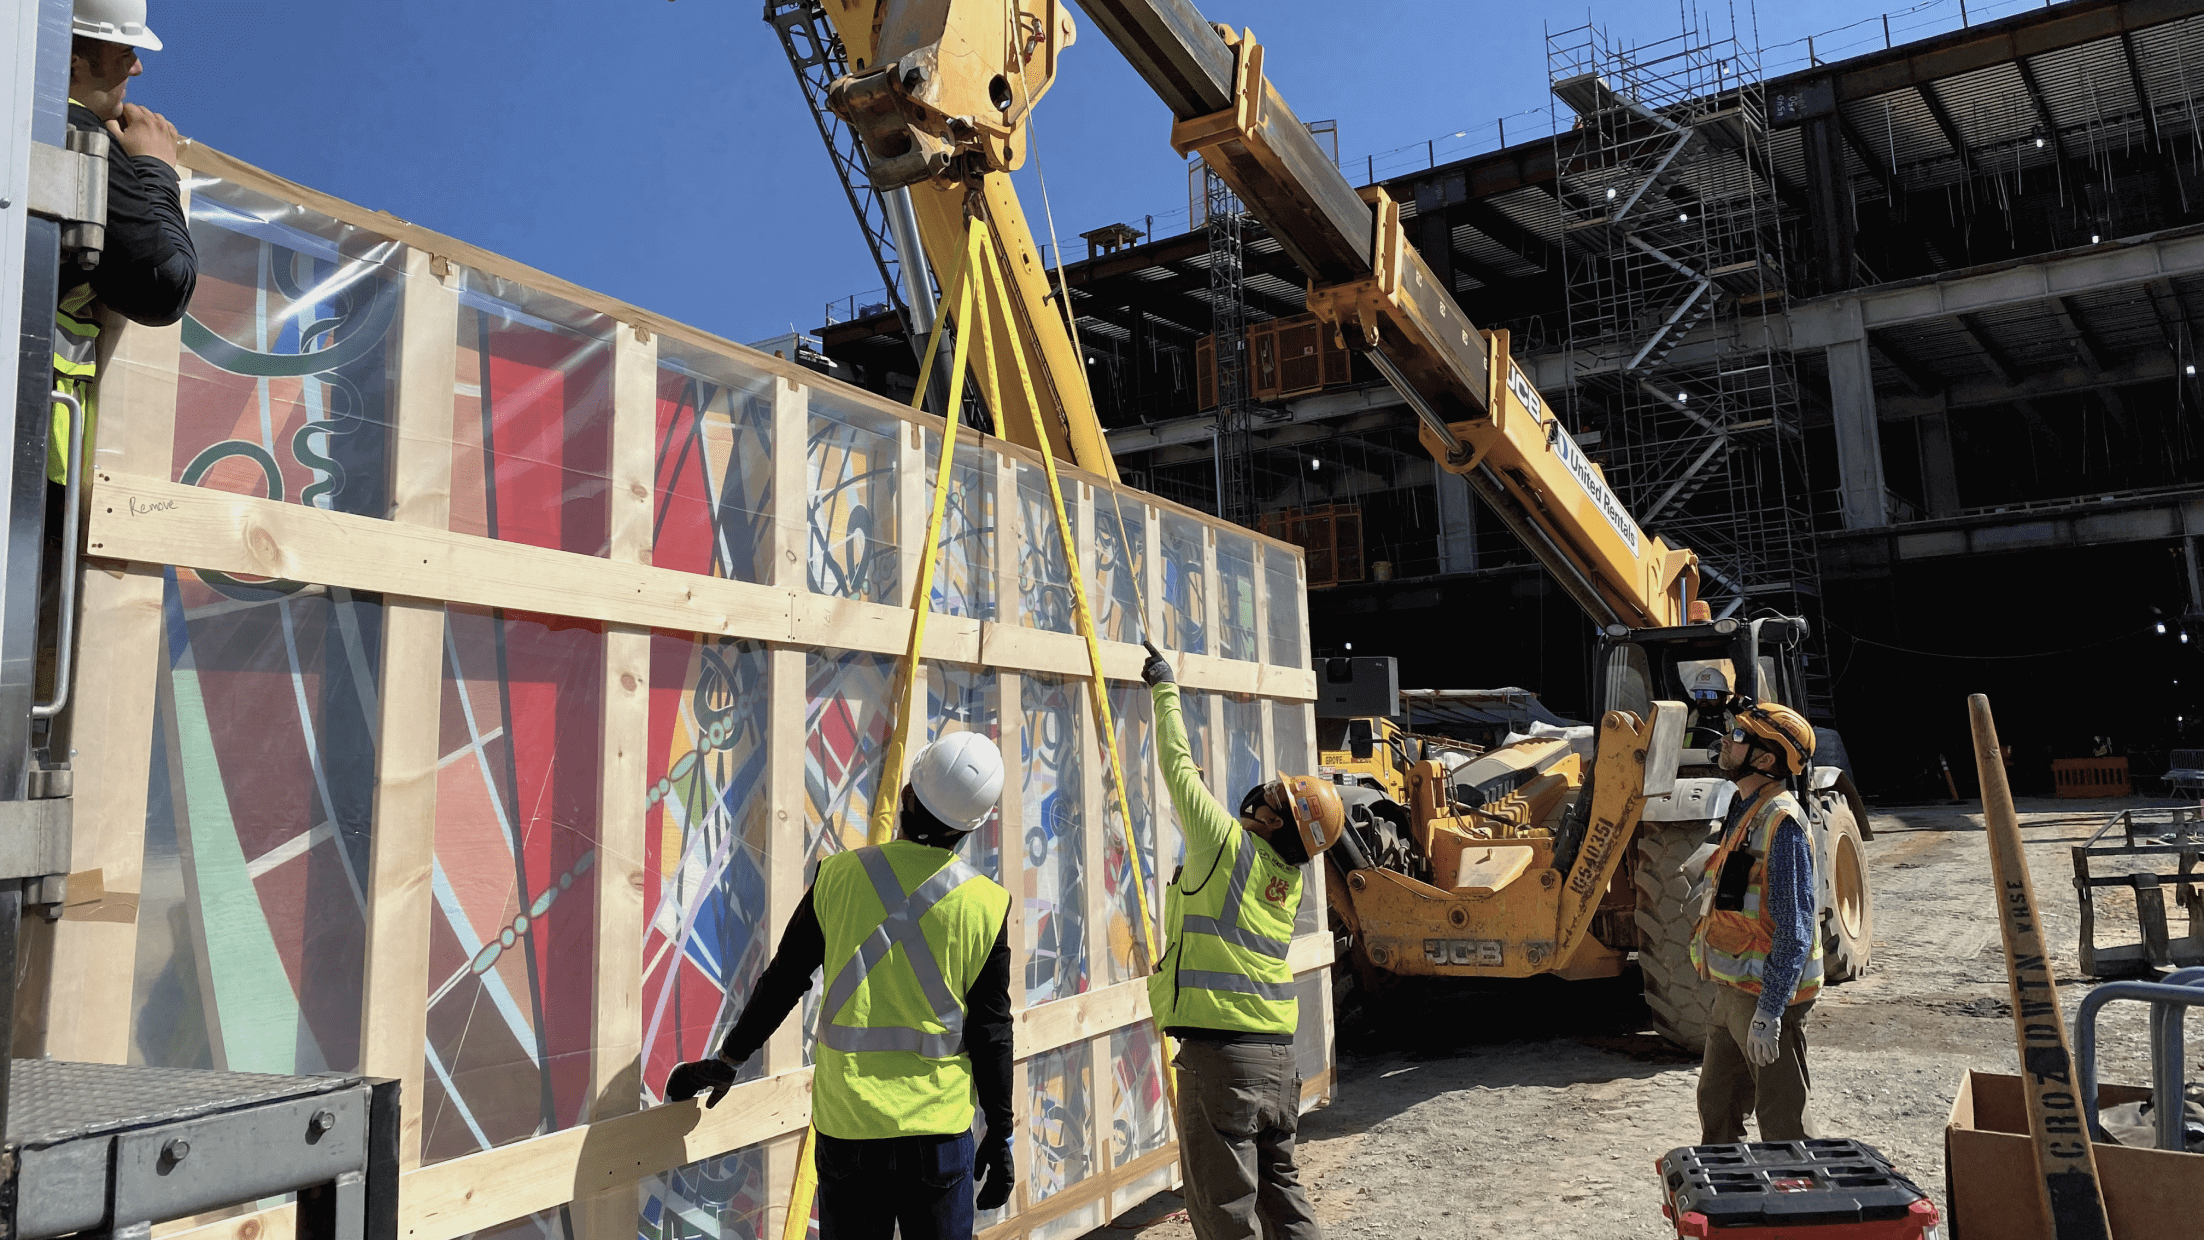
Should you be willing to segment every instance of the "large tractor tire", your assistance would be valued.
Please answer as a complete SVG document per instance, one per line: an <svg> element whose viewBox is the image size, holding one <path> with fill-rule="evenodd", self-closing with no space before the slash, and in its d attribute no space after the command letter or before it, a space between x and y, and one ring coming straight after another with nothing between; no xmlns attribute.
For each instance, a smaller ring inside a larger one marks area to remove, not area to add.
<svg viewBox="0 0 2204 1240"><path fill-rule="evenodd" d="M1657 1032L1673 1045L1697 1054L1703 1050L1705 1031L1711 1020L1718 984L1700 978L1689 960L1689 947L1698 912L1690 894L1719 841L1720 821L1641 823L1636 835L1635 896L1634 918L1639 934L1638 953L1646 1001Z"/></svg>
<svg viewBox="0 0 2204 1240"><path fill-rule="evenodd" d="M1871 965L1874 928L1874 910L1860 828L1850 801L1842 795L1825 794L1822 805L1829 872L1820 917L1823 936L1824 978L1833 983L1849 981L1865 974Z"/></svg>

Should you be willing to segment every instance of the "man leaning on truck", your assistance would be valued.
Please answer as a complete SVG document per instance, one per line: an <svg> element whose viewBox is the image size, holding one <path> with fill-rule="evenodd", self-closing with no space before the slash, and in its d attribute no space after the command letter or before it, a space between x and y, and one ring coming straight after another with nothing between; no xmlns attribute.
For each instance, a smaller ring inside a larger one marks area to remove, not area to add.
<svg viewBox="0 0 2204 1240"><path fill-rule="evenodd" d="M1302 864L1340 838L1345 813L1331 784L1309 775L1283 775L1249 789L1234 820L1207 791L1191 755L1172 669L1151 643L1142 676L1152 690L1160 767L1185 838L1184 862L1166 892L1167 948L1148 984L1152 1008L1167 1034L1177 1040L1178 1136L1189 1219L1197 1240L1318 1240L1319 1230L1298 1181L1294 1152L1301 1084L1291 1047L1298 1014L1287 957L1302 889Z"/></svg>

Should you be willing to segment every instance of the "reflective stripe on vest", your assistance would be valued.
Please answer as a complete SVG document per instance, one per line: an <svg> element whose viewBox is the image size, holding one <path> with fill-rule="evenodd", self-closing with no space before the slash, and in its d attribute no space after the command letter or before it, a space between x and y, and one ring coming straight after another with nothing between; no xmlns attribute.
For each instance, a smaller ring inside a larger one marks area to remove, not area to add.
<svg viewBox="0 0 2204 1240"><path fill-rule="evenodd" d="M1776 792L1753 806L1736 832L1726 838L1709 859L1704 875L1708 905L1695 930L1690 948L1691 959L1700 976L1758 995L1762 989L1761 980L1774 939L1763 914L1768 855L1781 822L1786 818L1807 829L1803 808L1789 792ZM1739 911L1711 908L1721 873L1732 852L1744 846L1754 858ZM1815 997L1823 979L1821 934L1817 925L1810 934L1807 954L1789 1004L1801 1003ZM1809 889L1816 887L1809 873Z"/></svg>
<svg viewBox="0 0 2204 1240"><path fill-rule="evenodd" d="M92 382L96 374L100 325L89 309L95 295L89 282L66 292L57 306L51 334L55 384L77 398L84 411L86 445L91 446L96 422L96 396ZM65 484L72 428L68 406L55 401L50 407L46 477L55 484Z"/></svg>
<svg viewBox="0 0 2204 1240"><path fill-rule="evenodd" d="M1196 915L1187 915L1181 919L1181 933L1198 933L1212 935L1238 947L1280 960L1288 959L1290 942L1263 937L1245 929L1239 924L1247 886L1253 870L1254 849L1243 839L1229 880L1225 898L1225 919ZM1241 989L1233 986L1208 986L1212 989ZM1181 984L1186 986L1185 976L1182 972Z"/></svg>
<svg viewBox="0 0 2204 1240"><path fill-rule="evenodd" d="M56 374L82 378L90 377L96 373L97 353L100 325L88 311L94 295L90 283L85 283L71 290L62 297L57 307L52 332L53 366Z"/></svg>
<svg viewBox="0 0 2204 1240"><path fill-rule="evenodd" d="M1298 1022L1297 992L1288 965L1291 918L1298 906L1302 874L1290 866L1282 875L1258 877L1260 840L1241 829L1234 830L1205 878L1189 891L1184 874L1167 891L1166 916L1172 942L1162 967L1148 982L1152 1009L1167 1025L1262 1033L1292 1033ZM1270 937L1264 930L1285 930L1286 937Z"/></svg>
<svg viewBox="0 0 2204 1240"><path fill-rule="evenodd" d="M891 864L878 847L867 847L854 852L888 914L834 976L818 1014L817 1037L826 1047L846 1053L907 1051L931 1058L949 1058L963 1053L965 1009L961 998L951 992L919 922L956 888L981 875L967 863L956 858L907 896ZM864 981L900 945L937 1020L946 1030L940 1033L909 1027L851 1026L833 1024Z"/></svg>

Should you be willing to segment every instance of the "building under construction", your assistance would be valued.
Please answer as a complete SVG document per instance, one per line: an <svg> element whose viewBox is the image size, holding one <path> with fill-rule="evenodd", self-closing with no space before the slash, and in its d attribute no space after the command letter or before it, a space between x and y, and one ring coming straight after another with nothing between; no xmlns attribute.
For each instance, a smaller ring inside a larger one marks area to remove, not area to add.
<svg viewBox="0 0 2204 1240"><path fill-rule="evenodd" d="M2113 751L2152 771L2194 731L2204 703L2177 682L2201 608L2193 539L2204 514L2191 305L2204 293L2203 3L2074 0L1772 77L1725 13L1651 46L1619 47L1588 26L1549 39L1554 134L1384 180L1422 254L1475 324L1505 328L1536 382L1647 529L1702 554L1705 594L1718 613L1791 612L1816 623L1808 675L1815 702L1843 729L1865 786L1901 795L1966 748L1960 718L1920 718L1910 704L1941 694L2049 681L2074 687L2073 709L2012 724L2016 779L2047 786L2050 759ZM1122 470L1150 489L1209 509L1244 484L1249 512L1229 514L1308 549L1317 652L1397 653L1405 684L1469 684L1534 680L1563 713L1590 706L1584 623L1516 540L1416 443L1414 421L1381 377L1318 338L1293 261L1249 219L1237 231L1237 303L1220 300L1215 227L1124 243L1139 221L1066 269L1100 407ZM828 324L825 349L885 390L912 366L892 315ZM1428 639L1466 623L1535 636L1538 646ZM1246 321L1240 347L1214 343L1231 317ZM2109 661L2165 674L2091 676ZM1217 412L1237 383L1248 407ZM1960 607L1998 619L1960 626Z"/></svg>

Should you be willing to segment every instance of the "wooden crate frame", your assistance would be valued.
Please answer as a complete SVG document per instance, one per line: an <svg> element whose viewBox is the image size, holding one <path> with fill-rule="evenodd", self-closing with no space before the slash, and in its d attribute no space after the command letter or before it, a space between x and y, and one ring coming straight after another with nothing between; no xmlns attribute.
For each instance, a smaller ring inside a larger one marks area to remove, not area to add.
<svg viewBox="0 0 2204 1240"><path fill-rule="evenodd" d="M424 1165L419 1108L406 1109L400 1227L409 1240L450 1240L569 1205L575 1232L595 1240L634 1235L638 1183L660 1172L753 1147L765 1148L770 1195L760 1232L776 1234L811 1089L796 1020L786 1023L765 1050L766 1077L736 1087L719 1107L640 1106L644 755L653 628L764 642L771 668L768 794L775 831L765 924L781 926L804 889L806 650L902 653L910 619L907 607L812 594L802 577L803 520L777 522L770 585L651 566L657 352L665 340L771 376L775 499L806 493L806 415L813 392L899 419L905 587L914 579L925 431L941 434L938 420L453 240L295 185L196 143L182 154L197 183L226 182L398 243L405 280L395 365L390 520L353 515L171 481L182 345L179 329L119 328L104 379L87 540L86 665L75 725L82 744L75 866L67 914L51 936L24 1038L53 1057L118 1063L126 1059L147 792L147 716L158 683L163 577L170 568L279 578L381 594L384 608L359 1070L403 1080L409 1104L422 1095L438 740L417 722L440 703L446 603L508 608L597 622L604 636L592 1075L588 1123ZM608 554L595 557L449 531L458 274L468 268L614 319ZM1112 1218L1176 1179L1174 1144L1113 1167L1110 1034L1148 1021L1145 983L1135 979L1028 1008L1015 988L1020 1120L1018 1212L982 1234L989 1240L1051 1236ZM925 657L998 672L1005 753L1017 756L1019 682L1025 673L1084 678L1089 664L1080 638L1015 624L1016 470L1033 452L981 435L995 490L997 620L932 616ZM1258 657L1250 662L1179 651L1173 658L1184 687L1287 703L1307 714L1316 683L1308 665L1270 665L1267 607L1289 607L1307 651L1306 573L1292 544L1228 526L1257 543ZM1043 1201L1032 1200L1026 1062L1080 1042L1090 1048L1086 1176ZM1202 521L1212 583L1216 520L1066 467L1081 564L1093 578L1097 502L1145 507L1145 594L1162 605L1157 529L1166 511ZM1091 719L1082 716L1088 925L1101 933L1104 790ZM1292 945L1294 975L1318 982L1324 1070L1304 1085L1308 1106L1330 1098L1330 937L1321 920ZM283 1240L293 1231L289 1206L165 1232L243 1240ZM1003 848L1003 883L1011 889L1018 978L1028 957L1017 849ZM1269 598L1262 547L1293 553L1300 585L1289 598ZM1140 646L1104 640L1104 670L1112 680L1138 681ZM1020 800L1005 790L1005 842L1015 838ZM1225 761L1224 729L1211 727L1209 764ZM1100 977L1103 947L1088 942L1089 978ZM1207 631L1216 634L1216 589L1209 589ZM1266 705L1263 757L1292 765L1271 749ZM1309 897L1322 909L1321 866Z"/></svg>

